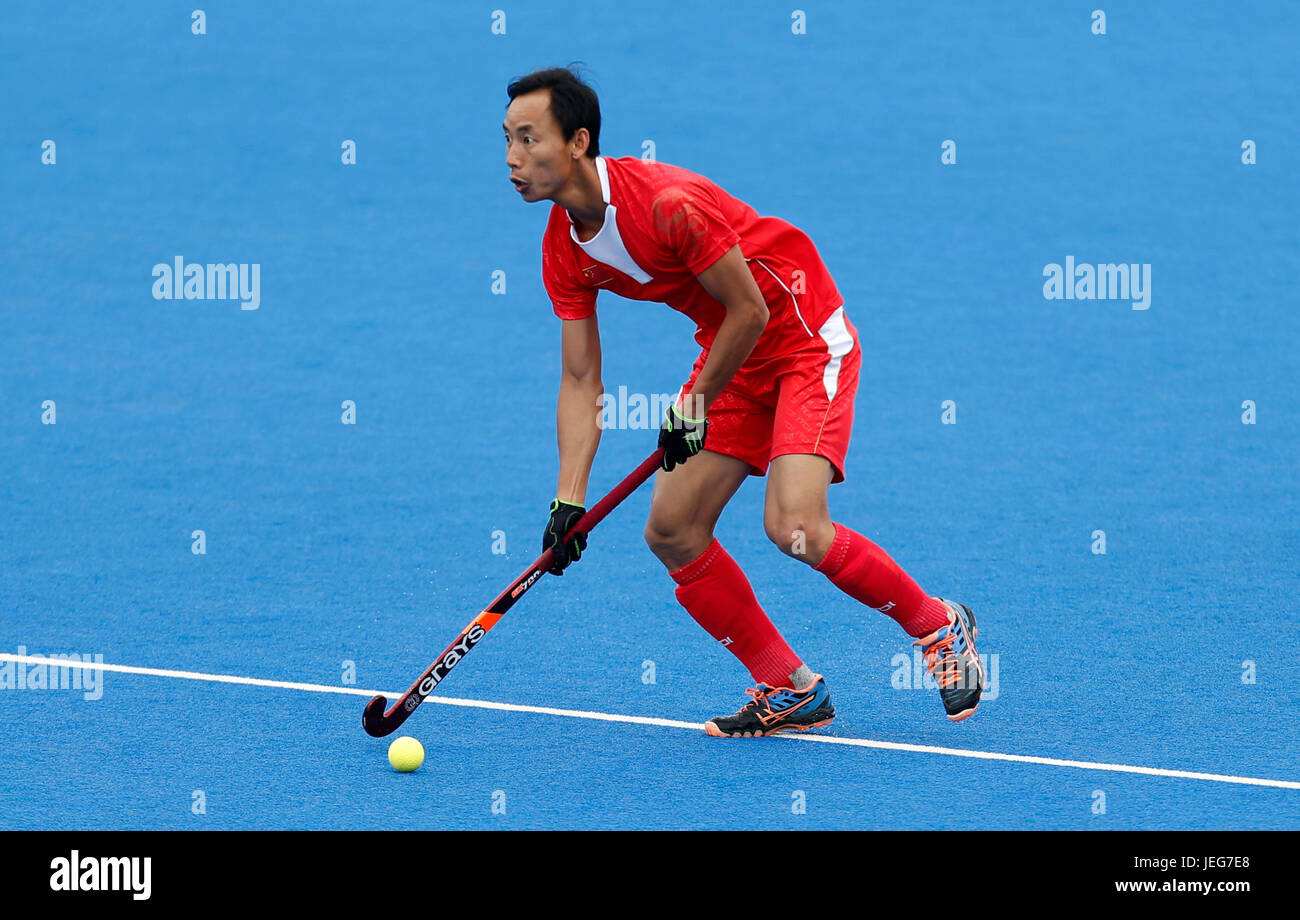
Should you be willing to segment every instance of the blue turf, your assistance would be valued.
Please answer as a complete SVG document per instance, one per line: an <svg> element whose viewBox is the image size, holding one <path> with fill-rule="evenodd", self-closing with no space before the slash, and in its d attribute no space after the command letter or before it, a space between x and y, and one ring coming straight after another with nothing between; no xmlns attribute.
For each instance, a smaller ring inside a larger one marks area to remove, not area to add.
<svg viewBox="0 0 1300 920"><path fill-rule="evenodd" d="M643 6L509 7L506 36L492 36L488 8L321 3L295 13L245 1L208 8L208 35L191 35L188 9L9 2L0 12L0 316L0 651L101 653L107 662L339 685L350 660L360 687L400 689L533 557L553 489L558 330L538 278L545 207L522 207L507 180L499 129L508 78L547 63L586 60L603 97L605 154L638 156L650 138L660 159L702 172L759 209L805 228L833 271L867 351L846 482L832 490L832 514L879 542L929 589L975 607L983 652L999 655L999 695L961 726L944 720L936 692L893 690L891 658L911 650L891 620L859 608L765 542L761 482L749 481L718 530L795 649L826 676L839 714L832 735L1295 780L1300 669L1295 640L1300 536L1296 148L1300 9L1262 3L1106 3L1108 35L1092 36L1085 7L1004 3L840 4L808 9L808 35L790 34L790 4ZM1300 792L791 742L720 742L689 731L427 705L407 725L429 752L424 769L399 777L360 727L361 698L109 674L95 703L68 692L0 691L0 827L929 827L1172 828L1300 826ZM603 523L578 567L535 588L442 688L450 696L698 721L740 706L748 676L683 613L641 536L648 489ZM606 388L671 393L695 355L689 323L666 308L603 297ZM152 299L151 267L176 257L262 264L262 307ZM1042 267L1066 259L1152 263L1153 304L1044 300ZM606 432L591 488L599 495L654 448L652 431ZM358 165L339 164L342 139L358 141ZM1240 164L1242 139L1258 142L1258 165ZM356 400L359 424L339 424L342 400ZM58 165L40 165L44 138L57 141ZM957 401L958 425L939 424L944 399ZM938 161L946 138L958 141L957 166ZM192 530L207 532L207 555L189 552ZM206 792L208 815L190 814L193 790ZM57 425L39 423L45 399L57 402ZM1240 424L1245 399L1258 404L1258 424ZM495 269L506 271L507 295L490 293ZM508 556L491 554L495 530L506 533Z"/></svg>

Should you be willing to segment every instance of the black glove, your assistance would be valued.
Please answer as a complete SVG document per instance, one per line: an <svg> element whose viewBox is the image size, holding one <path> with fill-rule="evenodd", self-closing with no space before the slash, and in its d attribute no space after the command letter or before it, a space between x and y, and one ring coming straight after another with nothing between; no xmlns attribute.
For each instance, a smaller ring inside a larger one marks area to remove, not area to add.
<svg viewBox="0 0 1300 920"><path fill-rule="evenodd" d="M672 471L676 465L683 464L704 447L707 427L707 418L696 419L686 418L681 415L676 405L669 407L662 424L658 443L663 449L662 468L666 471Z"/></svg>
<svg viewBox="0 0 1300 920"><path fill-rule="evenodd" d="M550 517L543 534L542 547L543 552L554 547L553 562L549 571L556 575L562 575L565 568L574 561L578 560L586 546L586 535L580 532L574 534L566 545L561 539L586 512L585 506L561 501L557 498L551 502Z"/></svg>

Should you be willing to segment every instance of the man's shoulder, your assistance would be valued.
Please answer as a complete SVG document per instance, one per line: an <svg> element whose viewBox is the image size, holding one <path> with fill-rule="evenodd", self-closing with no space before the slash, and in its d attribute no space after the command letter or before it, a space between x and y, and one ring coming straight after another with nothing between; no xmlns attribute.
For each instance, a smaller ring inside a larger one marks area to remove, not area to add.
<svg viewBox="0 0 1300 920"><path fill-rule="evenodd" d="M681 222L690 220L701 211L716 214L723 210L726 193L705 177L687 169L670 164L630 157L619 160L614 182L620 181L628 201L636 203L632 213L637 214L660 234L670 233Z"/></svg>
<svg viewBox="0 0 1300 920"><path fill-rule="evenodd" d="M543 235L542 246L544 254L548 253L554 255L569 249L571 223L564 208L553 202Z"/></svg>
<svg viewBox="0 0 1300 920"><path fill-rule="evenodd" d="M570 224L565 210L557 204L553 204L542 240L542 271L544 279L557 279L561 277L574 275L576 271L575 251L577 247L573 245L569 232Z"/></svg>
<svg viewBox="0 0 1300 920"><path fill-rule="evenodd" d="M632 157L605 159L616 180L621 179L638 191L647 194L652 198L664 195L687 195L716 187L712 181L702 175L672 164Z"/></svg>

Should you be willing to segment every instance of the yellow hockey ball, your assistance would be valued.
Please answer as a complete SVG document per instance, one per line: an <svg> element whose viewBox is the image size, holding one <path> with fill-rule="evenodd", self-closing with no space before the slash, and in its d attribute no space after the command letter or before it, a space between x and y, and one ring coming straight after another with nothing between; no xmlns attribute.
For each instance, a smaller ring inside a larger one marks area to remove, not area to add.
<svg viewBox="0 0 1300 920"><path fill-rule="evenodd" d="M422 765L424 758L424 750L420 742L412 737L404 736L398 738L391 743L388 750L388 759L393 768L399 772L408 773L417 769Z"/></svg>

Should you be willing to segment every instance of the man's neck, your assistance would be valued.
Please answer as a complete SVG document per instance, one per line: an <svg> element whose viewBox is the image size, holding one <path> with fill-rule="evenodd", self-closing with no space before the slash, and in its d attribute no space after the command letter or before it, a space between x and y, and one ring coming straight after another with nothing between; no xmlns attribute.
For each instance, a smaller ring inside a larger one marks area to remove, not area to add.
<svg viewBox="0 0 1300 920"><path fill-rule="evenodd" d="M589 231L593 236L602 227L605 215L605 206L598 169L593 158L583 157L579 161L568 183L552 200L567 211L580 231Z"/></svg>

